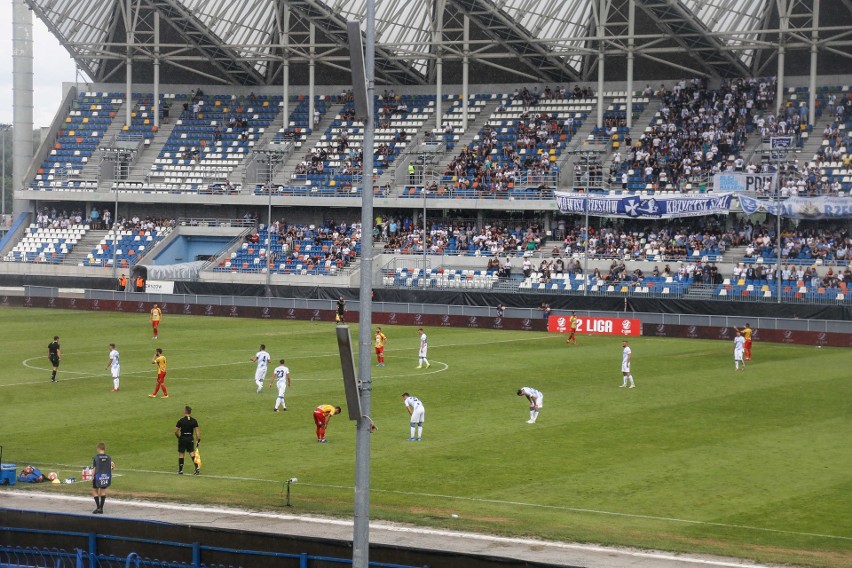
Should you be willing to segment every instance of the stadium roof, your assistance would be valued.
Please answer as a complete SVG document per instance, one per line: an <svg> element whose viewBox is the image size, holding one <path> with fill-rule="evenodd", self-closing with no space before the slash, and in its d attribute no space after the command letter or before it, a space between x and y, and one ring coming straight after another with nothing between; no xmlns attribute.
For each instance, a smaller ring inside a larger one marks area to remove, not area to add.
<svg viewBox="0 0 852 568"><path fill-rule="evenodd" d="M775 75L779 42L786 46L787 74L807 75L811 46L816 41L820 52L820 74L843 74L851 71L852 0L634 0L632 47L629 32L630 0L380 0L376 2L376 79L379 84L434 84L437 57L441 56L445 83L460 82L462 58L470 57L472 83L517 82L576 82L596 79L599 50L605 51L606 80L624 80L628 51L636 54L636 80L702 75L708 78ZM236 85L273 85L281 82L284 56L289 62L291 83L306 83L309 61L316 61L317 84L349 83L346 20L359 20L363 31L367 0L100 0L23 0L63 43L82 71L94 82L124 81L129 28L133 29L134 82L152 82L155 53L155 13L159 14L159 52L162 83L218 83ZM819 35L812 36L814 5L819 5Z"/></svg>

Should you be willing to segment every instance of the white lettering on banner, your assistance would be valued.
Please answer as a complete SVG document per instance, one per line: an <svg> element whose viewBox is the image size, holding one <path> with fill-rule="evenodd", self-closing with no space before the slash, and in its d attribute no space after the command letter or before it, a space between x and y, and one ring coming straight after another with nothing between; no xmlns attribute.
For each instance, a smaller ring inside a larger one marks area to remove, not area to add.
<svg viewBox="0 0 852 568"><path fill-rule="evenodd" d="M612 333L613 328L611 320L603 320L590 318L587 322L587 331L599 333Z"/></svg>
<svg viewBox="0 0 852 568"><path fill-rule="evenodd" d="M601 213L618 214L618 200L590 200L589 205L589 213Z"/></svg>
<svg viewBox="0 0 852 568"><path fill-rule="evenodd" d="M576 332L582 334L621 335L625 335L636 336L641 335L641 321L637 319L596 317L578 317ZM564 316L550 316L548 319L548 332L567 333L570 331L568 318Z"/></svg>

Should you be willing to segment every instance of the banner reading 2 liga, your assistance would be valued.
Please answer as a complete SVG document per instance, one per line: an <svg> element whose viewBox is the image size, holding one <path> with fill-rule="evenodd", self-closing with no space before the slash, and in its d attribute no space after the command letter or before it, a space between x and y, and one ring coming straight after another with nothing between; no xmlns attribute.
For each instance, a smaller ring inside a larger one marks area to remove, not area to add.
<svg viewBox="0 0 852 568"><path fill-rule="evenodd" d="M588 335L592 334L600 335L637 336L641 335L641 320L637 319L597 317L578 317L578 324L577 333ZM548 332L569 333L569 316L549 316L548 321Z"/></svg>

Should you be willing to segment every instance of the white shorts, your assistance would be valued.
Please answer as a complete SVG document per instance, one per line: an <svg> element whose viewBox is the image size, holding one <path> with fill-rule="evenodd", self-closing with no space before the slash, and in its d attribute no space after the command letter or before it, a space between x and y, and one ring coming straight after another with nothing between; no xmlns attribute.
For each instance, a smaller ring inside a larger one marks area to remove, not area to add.
<svg viewBox="0 0 852 568"><path fill-rule="evenodd" d="M628 363L624 364L622 364L622 366L621 371L624 373L630 373L630 364Z"/></svg>
<svg viewBox="0 0 852 568"><path fill-rule="evenodd" d="M737 361L742 361L743 359L744 354L744 350L734 350L734 360Z"/></svg>
<svg viewBox="0 0 852 568"><path fill-rule="evenodd" d="M264 382L267 372L267 367L258 367L256 371L255 378L255 382L259 384Z"/></svg>
<svg viewBox="0 0 852 568"><path fill-rule="evenodd" d="M543 407L543 394L540 396L532 399L531 404L531 405L536 407L540 409L541 408Z"/></svg>
<svg viewBox="0 0 852 568"><path fill-rule="evenodd" d="M112 378L116 379L120 377L120 365L118 366L112 366L111 369Z"/></svg>
<svg viewBox="0 0 852 568"><path fill-rule="evenodd" d="M410 423L423 423L425 416L425 407L422 405L412 410L412 413L410 417Z"/></svg>
<svg viewBox="0 0 852 568"><path fill-rule="evenodd" d="M420 349L419 353L419 357L424 358L426 358L428 349Z"/></svg>
<svg viewBox="0 0 852 568"><path fill-rule="evenodd" d="M286 390L287 385L286 384L286 380L278 380L276 384L276 385L278 389L278 397L279 397L283 398Z"/></svg>

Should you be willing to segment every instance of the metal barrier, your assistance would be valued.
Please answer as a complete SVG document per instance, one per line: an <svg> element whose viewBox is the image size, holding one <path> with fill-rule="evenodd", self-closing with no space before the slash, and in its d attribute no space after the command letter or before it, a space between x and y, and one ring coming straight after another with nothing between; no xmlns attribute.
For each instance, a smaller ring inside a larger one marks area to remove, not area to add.
<svg viewBox="0 0 852 568"><path fill-rule="evenodd" d="M35 535L44 540L80 540L82 545L70 551L60 548L12 546L0 546L0 568L47 567L61 568L140 567L197 568L231 568L232 564L205 563L203 557L212 553L234 555L239 561L237 565L251 564L251 558L294 560L282 565L303 568L310 568L317 563L351 565L353 559L294 553L289 553L234 549L202 545L198 543L184 543L90 533L10 527L0 527L0 531L22 535L29 538ZM143 557L134 551L122 556L99 552L99 544L105 542L120 542L136 546L157 547L175 557L192 557L188 560L162 560ZM370 561L368 566L380 568L422 568L417 566Z"/></svg>

